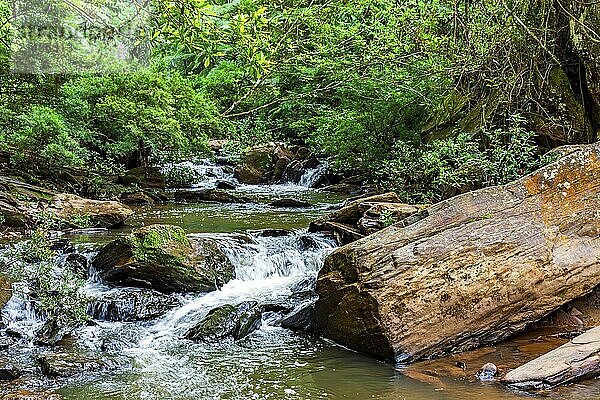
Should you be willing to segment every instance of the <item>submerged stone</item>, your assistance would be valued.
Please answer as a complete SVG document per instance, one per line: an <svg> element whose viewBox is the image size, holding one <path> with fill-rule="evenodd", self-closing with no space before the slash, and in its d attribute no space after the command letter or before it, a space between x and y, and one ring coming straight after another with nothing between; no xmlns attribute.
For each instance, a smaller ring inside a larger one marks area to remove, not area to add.
<svg viewBox="0 0 600 400"><path fill-rule="evenodd" d="M498 374L498 369L495 364L491 363L487 363L477 372L476 376L479 380L484 381L491 381L495 379L495 378Z"/></svg>

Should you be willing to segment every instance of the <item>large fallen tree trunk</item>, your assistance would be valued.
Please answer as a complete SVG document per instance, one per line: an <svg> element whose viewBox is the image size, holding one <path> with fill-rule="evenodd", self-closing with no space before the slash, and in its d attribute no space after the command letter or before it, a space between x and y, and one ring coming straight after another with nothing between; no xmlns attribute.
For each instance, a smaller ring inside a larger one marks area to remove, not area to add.
<svg viewBox="0 0 600 400"><path fill-rule="evenodd" d="M426 218L410 223L402 222L339 249L327 258L317 282L316 328L327 337L356 350L401 363L457 352L497 342L519 331L570 301L586 294L600 283L600 143L587 146L532 174L506 186L489 188L458 196L430 207Z"/></svg>

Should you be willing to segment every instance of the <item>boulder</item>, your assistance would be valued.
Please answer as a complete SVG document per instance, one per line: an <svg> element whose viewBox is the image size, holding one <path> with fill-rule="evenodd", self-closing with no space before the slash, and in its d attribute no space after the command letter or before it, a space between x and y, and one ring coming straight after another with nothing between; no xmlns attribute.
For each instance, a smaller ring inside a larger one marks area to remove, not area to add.
<svg viewBox="0 0 600 400"><path fill-rule="evenodd" d="M296 199L290 198L282 198L284 199L279 199L274 201L269 205L273 207L284 208L307 208L312 207L312 204L308 203L308 202Z"/></svg>
<svg viewBox="0 0 600 400"><path fill-rule="evenodd" d="M102 227L111 228L123 225L124 221L135 213L130 208L116 201L104 201L87 199L71 194L60 194L55 196L47 209L47 211L53 214L60 219L75 227L85 228L89 226L79 226L79 219L84 219L94 227Z"/></svg>
<svg viewBox="0 0 600 400"><path fill-rule="evenodd" d="M351 201L344 205L340 209L321 217L310 224L309 228L309 232L327 232L334 233L339 244L346 244L358 240L383 228L387 225L388 219L390 223L400 221L422 211L425 207L403 204L395 193L391 192L388 193L356 199Z"/></svg>
<svg viewBox="0 0 600 400"><path fill-rule="evenodd" d="M484 345L493 344L516 333L570 301L591 292L600 282L600 218L597 212L600 206L600 143L587 147L508 185L488 188L454 197L430 207L424 217L410 223L403 221L358 241L340 248L327 257L317 282L316 327L325 336L355 350L401 363L458 352Z"/></svg>
<svg viewBox="0 0 600 400"><path fill-rule="evenodd" d="M589 378L600 376L600 327L596 327L575 338L568 343L537 358L511 371L501 381L515 389L531 391L536 390L543 390Z"/></svg>
<svg viewBox="0 0 600 400"><path fill-rule="evenodd" d="M30 217L23 211L18 202L13 199L8 193L4 193L0 192L0 225L4 225L10 227L25 227L30 220Z"/></svg>
<svg viewBox="0 0 600 400"><path fill-rule="evenodd" d="M19 378L21 375L20 371L10 368L0 368L0 382L8 382L13 381Z"/></svg>
<svg viewBox="0 0 600 400"><path fill-rule="evenodd" d="M119 321L124 322L149 320L160 317L170 309L180 305L182 303L174 297L150 289L128 288L121 289L100 294L91 298L87 310L87 314L91 317L97 320L110 321Z"/></svg>
<svg viewBox="0 0 600 400"><path fill-rule="evenodd" d="M201 190L179 190L174 193L174 200L177 202L191 203L202 202L207 202L222 203L226 204L235 203L243 204L253 202L250 198L243 196L239 196L220 189L203 189Z"/></svg>
<svg viewBox="0 0 600 400"><path fill-rule="evenodd" d="M196 291L211 291L224 284L233 278L233 266L227 257L219 248L216 242L207 238L197 237L191 240L180 227L166 225L152 225L134 230L130 235L115 240L105 245L93 259L92 264L104 281L115 285L122 286L150 288L164 293Z"/></svg>
<svg viewBox="0 0 600 400"><path fill-rule="evenodd" d="M258 303L254 302L244 302L236 306L230 305L224 305L212 310L196 325L189 330L185 335L187 339L206 342L213 342L221 340L227 337L232 337L236 340L242 339L256 330L260 327L262 310Z"/></svg>
<svg viewBox="0 0 600 400"><path fill-rule="evenodd" d="M225 147L229 141L226 139L214 139L209 141L208 143L210 150L217 154L220 154L224 146Z"/></svg>
<svg viewBox="0 0 600 400"><path fill-rule="evenodd" d="M235 170L234 176L239 181L246 184L265 184L278 181L282 176L288 164L295 159L294 153L281 143L269 143L249 150L242 156L238 165Z"/></svg>
<svg viewBox="0 0 600 400"><path fill-rule="evenodd" d="M121 202L128 205L135 206L153 206L155 203L154 199L143 191L138 191L136 192L128 193L124 193L120 198Z"/></svg>
<svg viewBox="0 0 600 400"><path fill-rule="evenodd" d="M140 188L146 188L165 189L165 177L158 167L137 167L126 172L124 176L120 177L118 182L128 186L137 186Z"/></svg>
<svg viewBox="0 0 600 400"><path fill-rule="evenodd" d="M243 183L250 184L257 184L268 183L272 178L272 174L274 167L276 161L273 160L273 148L269 146L262 146L264 147L255 148L250 150L244 155L240 161L240 165L236 169L234 175L237 180Z"/></svg>

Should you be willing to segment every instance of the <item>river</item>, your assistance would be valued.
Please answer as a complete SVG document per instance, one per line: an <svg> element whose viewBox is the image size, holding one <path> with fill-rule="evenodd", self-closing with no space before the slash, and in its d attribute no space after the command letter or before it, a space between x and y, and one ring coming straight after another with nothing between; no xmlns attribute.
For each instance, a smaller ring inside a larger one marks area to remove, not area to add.
<svg viewBox="0 0 600 400"><path fill-rule="evenodd" d="M96 308L96 322L75 332L74 338L53 349L38 347L23 339L0 354L0 359L26 372L23 378L0 387L3 392L21 389L54 391L69 399L394 399L417 400L523 399L531 397L513 392L494 382L482 383L456 366L460 356L403 372L391 365L365 357L317 337L293 332L277 326L275 314L264 313L260 329L241 341L226 340L215 344L195 343L182 338L184 332L217 306L251 300L271 304L310 301L305 292L312 286L324 259L336 246L330 238L305 232L308 223L341 201L342 197L323 193L296 183L264 186L239 186L234 192L252 197L257 203L233 205L211 204L172 204L137 210L128 227L116 231L79 234L68 237L90 258L98 245L130 231L137 226L159 223L179 225L192 235L207 235L218 241L236 268L236 279L213 293L177 295L178 305L160 317L144 322L117 322ZM40 374L33 358L47 352L91 355L106 360L105 368L88 370L67 378L47 378ZM513 362L520 362L557 344L547 340L533 350L524 351L523 346L533 341L523 339L509 342L483 353L469 364L500 358ZM42 321L18 299L14 297L3 311L3 320L15 329L30 331ZM545 395L551 399L600 399L600 384L593 382L572 386ZM128 289L108 287L91 272L84 291L94 298L118 296ZM267 205L271 200L289 196L313 203L310 209L279 209ZM207 163L200 167L208 177L198 188L209 187L226 173ZM261 234L263 229L288 229L291 234L273 237ZM440 369L445 369L455 369L447 376L436 376Z"/></svg>

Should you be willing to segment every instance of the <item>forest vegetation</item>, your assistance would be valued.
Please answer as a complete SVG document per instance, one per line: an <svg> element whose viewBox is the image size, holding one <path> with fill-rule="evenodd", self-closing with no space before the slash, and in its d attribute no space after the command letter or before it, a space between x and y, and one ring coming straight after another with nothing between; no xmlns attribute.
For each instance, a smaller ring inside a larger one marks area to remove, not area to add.
<svg viewBox="0 0 600 400"><path fill-rule="evenodd" d="M76 65L64 65L54 57L28 64L28 72L14 73L14 51L28 46L15 36L12 7L19 1L0 1L0 80L0 145L13 155L12 162L17 169L36 178L70 169L84 169L90 177L79 191L99 197L112 195L103 187L103 175L146 163L206 154L208 139L232 139L230 152L243 152L248 146L273 140L307 145L327 158L336 172L345 176L362 174L383 187L396 190L406 202L434 202L468 190L508 182L533 170L545 161L543 154L557 145L594 142L600 118L589 79L593 74L585 58L600 39L593 27L595 6L581 1L549 0L524 1L430 0L318 0L308 1L286 0L152 0L144 29L136 32L147 45L148 62L139 64L129 60L102 59L75 47ZM77 1L54 2L52 12L75 21L87 17ZM103 0L95 2L109 9L119 2ZM108 25L118 30L124 16ZM40 18L52 14L40 6ZM128 13L139 13L133 1Z"/></svg>

